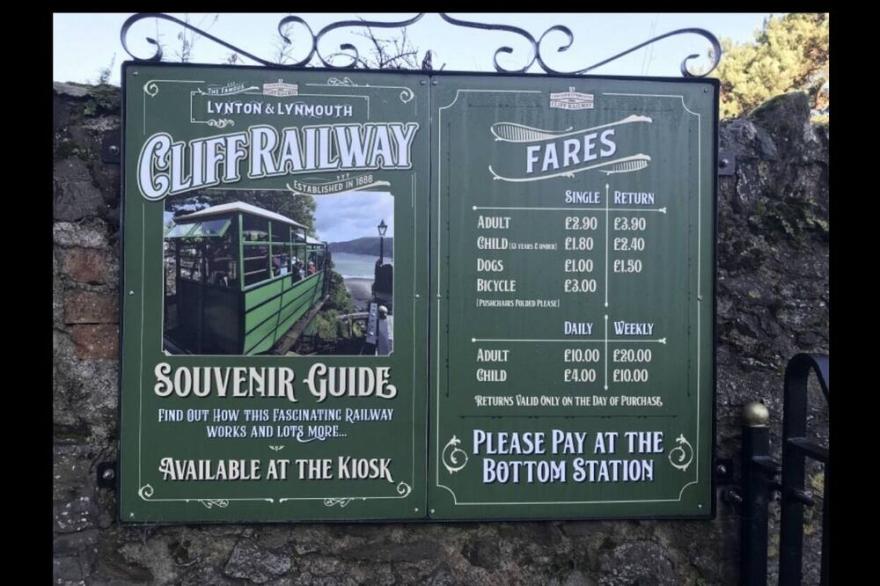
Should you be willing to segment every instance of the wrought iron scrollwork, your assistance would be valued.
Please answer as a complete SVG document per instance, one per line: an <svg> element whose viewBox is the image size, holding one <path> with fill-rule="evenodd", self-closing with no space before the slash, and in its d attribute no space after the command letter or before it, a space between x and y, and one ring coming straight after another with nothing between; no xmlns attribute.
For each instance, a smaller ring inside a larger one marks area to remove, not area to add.
<svg viewBox="0 0 880 586"><path fill-rule="evenodd" d="M679 35L694 34L701 36L709 41L712 47L710 55L712 59L711 66L703 73L692 72L688 67L689 62L699 57L699 54L691 54L685 57L680 66L680 71L684 77L704 77L716 68L721 59L722 49L718 39L710 32L704 29L696 28L681 28L652 38L583 69L565 72L555 70L546 65L541 56L540 47L543 40L547 34L556 31L563 32L568 38L567 43L557 48L557 52L567 51L573 43L574 37L570 29L562 25L557 25L548 29L541 37L538 42L538 60L541 67L548 73L571 75L583 74L616 60L626 55L666 38Z"/></svg>
<svg viewBox="0 0 880 586"><path fill-rule="evenodd" d="M172 16L161 13L140 13L129 17L123 24L120 30L120 39L124 49L131 57L137 61L156 62L161 61L163 55L161 46L157 40L147 36L146 41L156 47L156 51L150 58L140 58L133 54L129 48L126 39L129 29L138 21L151 18L161 19L176 23L248 58L263 65L272 66L276 64L262 59L227 42L189 23Z"/></svg>
<svg viewBox="0 0 880 586"><path fill-rule="evenodd" d="M281 19L277 27L278 33L286 46L293 43L287 33L290 25L303 25L308 32L310 39L310 47L306 57L293 63L280 64L266 60L227 42L189 23L167 14L159 13L141 13L129 17L123 24L120 30L120 37L124 49L134 60L153 62L162 60L162 49L157 40L146 36L146 41L156 47L155 53L149 58L140 58L133 54L129 48L126 39L128 32L135 23L145 19L156 18L173 22L245 57L262 65L290 69L303 68L316 56L325 67L337 69L348 69L355 68L360 60L360 55L356 46L350 43L344 43L339 46L339 52L351 58L345 65L337 65L327 60L319 49L320 40L328 33L337 29L349 27L376 28L404 28L421 19L425 13L419 13L413 18L401 21L388 22L359 20L338 21L325 26L315 34L307 21L300 17L291 15Z"/></svg>
<svg viewBox="0 0 880 586"><path fill-rule="evenodd" d="M532 47L532 56L528 63L522 68L513 70L504 68L498 61L498 57L500 53L513 54L513 48L507 46L503 46L497 49L493 55L493 64L496 70L500 72L514 72L519 73L527 71L532 65L538 55L538 44L533 36L523 29L510 25L477 23L455 19L444 13L440 13L441 18L451 24L458 26L482 29L482 30L503 31L511 32L519 35L528 40Z"/></svg>
<svg viewBox="0 0 880 586"><path fill-rule="evenodd" d="M354 69L362 62L358 48L351 43L340 43L338 53L348 57L349 61L342 65L336 65L321 53L319 46L322 38L328 33L337 29L353 27L364 28L404 28L422 19L425 13L419 13L413 17L405 20L389 22L361 20L349 20L334 22L322 28L315 34L306 20L297 16L287 16L280 20L277 29L284 43L289 46L293 42L288 34L291 25L300 25L306 28L310 40L308 53L304 58L293 63L280 64L268 61L235 46L187 22L163 13L142 13L131 16L123 24L119 33L124 50L136 61L162 61L162 48L154 38L146 37L147 42L156 47L155 53L149 58L139 58L129 50L126 37L133 24L144 19L157 18L175 23L261 65L290 69L304 68L316 56L324 67L335 69ZM709 31L699 28L682 28L656 36L585 68L572 71L559 71L549 66L542 53L543 40L553 33L563 33L567 39L556 47L556 53L568 51L574 43L574 33L564 25L552 25L537 39L526 30L512 25L473 22L454 18L445 13L438 13L444 21L455 26L513 33L520 36L530 44L531 56L522 68L508 68L499 62L499 55L512 55L515 49L506 45L497 48L493 55L493 65L498 72L521 73L528 71L536 61L544 72L552 74L577 75L589 72L642 48L670 37L682 35L699 35L711 44L710 65L704 72L691 71L688 64L701 55L691 54L685 57L680 66L681 74L686 77L705 77L716 68L722 56L722 48L717 38Z"/></svg>

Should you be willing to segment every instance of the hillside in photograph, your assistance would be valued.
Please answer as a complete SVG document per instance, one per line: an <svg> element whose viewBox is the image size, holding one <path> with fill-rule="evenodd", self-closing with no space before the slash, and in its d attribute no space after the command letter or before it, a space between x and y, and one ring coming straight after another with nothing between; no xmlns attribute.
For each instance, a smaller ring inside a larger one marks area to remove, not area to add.
<svg viewBox="0 0 880 586"><path fill-rule="evenodd" d="M379 256L380 250L380 239L377 237L361 237L353 240L329 243L329 248L332 253L347 253ZM393 257L393 237L386 237L384 240L384 257Z"/></svg>

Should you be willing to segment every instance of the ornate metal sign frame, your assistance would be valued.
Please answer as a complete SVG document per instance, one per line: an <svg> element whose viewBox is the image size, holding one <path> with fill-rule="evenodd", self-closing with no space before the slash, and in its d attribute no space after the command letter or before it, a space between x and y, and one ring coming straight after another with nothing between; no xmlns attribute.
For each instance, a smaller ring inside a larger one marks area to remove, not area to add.
<svg viewBox="0 0 880 586"><path fill-rule="evenodd" d="M422 19L426 13L420 13L409 19L398 21L343 20L329 24L315 33L306 20L297 16L288 16L281 19L277 26L277 31L285 45L294 44L288 33L291 27L298 25L307 30L310 47L307 55L301 60L288 64L273 63L227 42L187 22L163 13L139 13L128 18L121 27L120 36L123 48L137 62L160 62L163 56L160 44L152 37L146 37L147 42L157 47L154 54L146 58L138 58L128 47L127 38L129 31L134 24L142 20L154 18L173 22L241 55L261 65L285 69L305 69L316 55L323 67L343 70L356 68L360 57L357 47L349 42L339 45L339 53L349 57L351 61L342 65L336 65L321 53L319 45L323 37L332 31L343 28L404 28ZM524 29L510 25L481 23L454 18L445 13L438 13L443 20L455 26L513 33L525 39L531 47L531 57L522 68L508 68L499 62L499 55L513 55L514 49L507 45L497 48L493 55L493 66L498 73L526 73L536 61L545 73L559 75L577 75L584 74L649 45L670 37L685 35L699 35L711 44L710 57L712 61L709 68L703 72L694 72L689 67L690 62L701 55L689 54L681 61L680 70L683 77L705 77L717 67L722 56L722 49L717 37L707 30L693 27L678 29L656 36L605 59L581 69L570 71L555 70L548 65L542 52L545 39L553 33L562 33L567 40L555 48L556 52L567 52L574 42L574 33L564 25L552 25L537 38Z"/></svg>
<svg viewBox="0 0 880 586"><path fill-rule="evenodd" d="M315 33L306 20L298 16L287 16L278 21L277 30L285 45L293 45L292 27L304 27L309 47L307 55L294 63L282 64L269 61L242 49L187 22L163 13L140 13L129 17L120 28L120 39L125 50L136 64L148 65L161 62L163 55L161 45L154 39L146 36L146 41L155 47L154 54L146 58L138 57L129 48L127 37L133 25L145 19L165 20L181 26L259 64L229 66L257 69L261 66L287 70L338 72L345 71L379 73L380 70L357 68L362 61L356 45L342 42L331 57L322 53L319 46L325 35L335 30L345 28L375 28L402 29L423 19L425 12L405 20L389 22L359 20L343 20L326 25ZM469 71L432 71L428 68L389 70L398 74L461 75L479 75L497 77L523 76L548 77L576 76L588 73L638 50L667 38L685 35L699 35L711 44L709 55L711 62L705 71L694 71L690 67L699 54L689 54L681 61L680 68L682 79L662 78L666 81L687 83L686 79L704 78L716 70L722 55L721 44L710 31L698 28L682 28L656 36L588 66L574 71L561 71L551 68L546 61L545 40L554 33L562 33L566 40L555 47L555 52L567 52L574 43L574 33L564 25L552 25L537 38L524 29L510 25L477 23L454 18L444 13L438 13L444 21L455 26L512 33L526 40L530 47L530 54L522 67L508 67L499 61L500 57L513 55L516 50L504 44L494 51L492 61L496 73ZM717 345L713 339L711 378L712 410L710 459L713 469L716 450L715 396L717 383L715 349ZM463 464L458 438L454 437L443 449L443 465L451 472L460 468ZM711 519L716 515L715 474L709 473L711 500L711 510L684 519ZM397 521L432 522L455 522L465 520L482 520L487 521L524 520L516 516L491 518L441 519L396 519ZM650 514L617 518L662 519L683 519L677 515ZM650 79L643 76L623 77L603 74L602 78L635 80ZM349 58L347 63L336 65L332 60L340 55ZM183 68L201 66L207 64L182 64L162 63ZM683 451L680 442L669 454L671 463L677 451ZM351 519L327 519L320 522L351 522ZM542 72L528 73L537 61ZM712 177L713 190L717 199L717 179ZM313 67L309 65L316 56L321 65ZM712 298L712 315L716 315L715 302ZM713 278L713 288L717 288L717 273ZM130 519L122 518L123 523L136 523ZM713 139L717 147L717 125ZM326 507L340 503L325 502ZM150 522L159 525L170 524L165 522ZM402 93L401 102L408 101ZM714 165L717 169L717 149ZM717 266L713 254L712 265ZM207 67L223 67L218 64ZM560 517L545 517L552 520Z"/></svg>

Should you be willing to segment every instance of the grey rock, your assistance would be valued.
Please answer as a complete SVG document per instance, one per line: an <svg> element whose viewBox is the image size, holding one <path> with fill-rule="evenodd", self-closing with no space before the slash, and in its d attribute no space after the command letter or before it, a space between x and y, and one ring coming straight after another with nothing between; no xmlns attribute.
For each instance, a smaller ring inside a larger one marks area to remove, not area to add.
<svg viewBox="0 0 880 586"><path fill-rule="evenodd" d="M160 538L138 540L125 543L118 551L119 556L126 562L126 570L133 567L138 577L149 577L149 582L157 584L170 584L178 582L182 568L176 563L167 544L169 537L168 533L157 532L155 536Z"/></svg>
<svg viewBox="0 0 880 586"><path fill-rule="evenodd" d="M184 574L181 578L180 582L181 586L202 586L208 584L215 585L232 583L227 579L215 568L205 565L195 565L192 569Z"/></svg>
<svg viewBox="0 0 880 586"><path fill-rule="evenodd" d="M75 98L85 97L89 95L89 87L71 83L53 82L53 90L58 94Z"/></svg>
<svg viewBox="0 0 880 586"><path fill-rule="evenodd" d="M501 551L497 539L477 539L467 543L462 550L462 555L473 565L492 570L498 568Z"/></svg>
<svg viewBox="0 0 880 586"><path fill-rule="evenodd" d="M53 576L55 584L83 584L83 575L79 560L75 557L57 557L53 559Z"/></svg>
<svg viewBox="0 0 880 586"><path fill-rule="evenodd" d="M56 554L72 554L92 548L97 545L100 537L100 531L96 528L94 529L88 529L73 533L61 534L57 535L54 541L53 550Z"/></svg>
<svg viewBox="0 0 880 586"><path fill-rule="evenodd" d="M54 201L54 218L59 221L76 221L87 217L99 215L105 208L104 198L100 190L93 184L91 175L85 162L78 158L73 157L56 162L54 169L55 196Z"/></svg>
<svg viewBox="0 0 880 586"><path fill-rule="evenodd" d="M794 92L774 97L765 102L748 114L748 118L754 122L756 126L766 129L767 133L774 136L774 141L783 156L790 156L794 150L804 145L805 131L805 126L809 126L810 109L809 98L805 92Z"/></svg>
<svg viewBox="0 0 880 586"><path fill-rule="evenodd" d="M456 576L452 569L445 563L437 567L423 583L429 586L452 586L466 583Z"/></svg>
<svg viewBox="0 0 880 586"><path fill-rule="evenodd" d="M258 584L263 584L274 578L280 577L290 571L292 566L290 557L259 548L251 539L242 539L236 546L224 568L224 574L231 577L245 579Z"/></svg>
<svg viewBox="0 0 880 586"><path fill-rule="evenodd" d="M107 235L107 227L105 223L98 219L93 218L81 223L61 222L56 222L53 227L54 243L59 246L70 247L74 246L88 248L104 248L108 246Z"/></svg>
<svg viewBox="0 0 880 586"><path fill-rule="evenodd" d="M59 331L54 337L55 397L54 408L56 428L56 436L65 437L65 431L73 432L82 431L91 436L93 441L100 444L105 440L99 439L111 437L117 428L116 418L118 402L118 366L115 361L105 360L78 360L72 339ZM72 426L71 430L58 430L58 425Z"/></svg>
<svg viewBox="0 0 880 586"><path fill-rule="evenodd" d="M53 312L53 328L63 328L64 314L64 289L62 281L59 277L58 264L58 260L55 254L53 254L53 304L52 308Z"/></svg>
<svg viewBox="0 0 880 586"><path fill-rule="evenodd" d="M54 507L55 530L59 533L65 533L81 531L93 527L98 513L97 507L91 497L83 495L71 500L67 502L55 502Z"/></svg>
<svg viewBox="0 0 880 586"><path fill-rule="evenodd" d="M387 562L400 562L426 560L432 560L440 558L442 553L440 545L429 541L420 540L407 543L373 543L348 549L340 552L339 556L344 559L353 560L369 560Z"/></svg>
<svg viewBox="0 0 880 586"><path fill-rule="evenodd" d="M600 574L599 585L618 586L637 584L646 586L661 585L676 585L682 583L664 549L657 544L649 541L637 541L622 544L600 555L599 562Z"/></svg>
<svg viewBox="0 0 880 586"><path fill-rule="evenodd" d="M575 570L568 575L565 580L562 584L564 586L592 586L596 582L587 578L587 576L582 572L578 570Z"/></svg>

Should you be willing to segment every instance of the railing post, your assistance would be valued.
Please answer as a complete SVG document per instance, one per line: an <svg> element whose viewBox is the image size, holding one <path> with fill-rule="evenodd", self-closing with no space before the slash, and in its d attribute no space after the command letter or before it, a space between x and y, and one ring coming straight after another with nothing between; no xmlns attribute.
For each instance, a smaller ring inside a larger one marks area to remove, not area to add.
<svg viewBox="0 0 880 586"><path fill-rule="evenodd" d="M830 477L830 472L831 466L829 457L829 462L825 464L824 481L824 491L822 541L822 552L820 582L820 586L828 586L830 583L830 505L831 498L830 489L831 484Z"/></svg>
<svg viewBox="0 0 880 586"><path fill-rule="evenodd" d="M742 479L743 491L741 523L741 552L740 567L741 583L745 586L766 586L767 579L768 523L769 476L767 466L773 464L769 457L769 411L762 403L753 402L745 406L743 412L742 457Z"/></svg>
<svg viewBox="0 0 880 586"><path fill-rule="evenodd" d="M803 534L804 505L810 504L802 498L805 489L807 452L803 446L807 433L808 377L814 370L824 393L828 398L828 357L824 355L798 354L789 361L785 372L782 456L782 502L780 528L779 586L798 586L802 580ZM827 584L829 561L828 556L827 505L829 500L826 494L825 499L826 507L823 522L822 583ZM826 461L826 482L828 470ZM814 460L817 455L810 455Z"/></svg>
<svg viewBox="0 0 880 586"><path fill-rule="evenodd" d="M783 498L780 522L780 543L779 582L780 586L796 586L801 584L802 572L803 526L803 504L790 497L792 490L803 491L805 482L805 456L802 451L793 449L788 444L788 437L805 437L807 411L806 380L810 369L802 367L796 371L799 362L791 360L787 369L785 383L783 425L782 468L782 478Z"/></svg>

